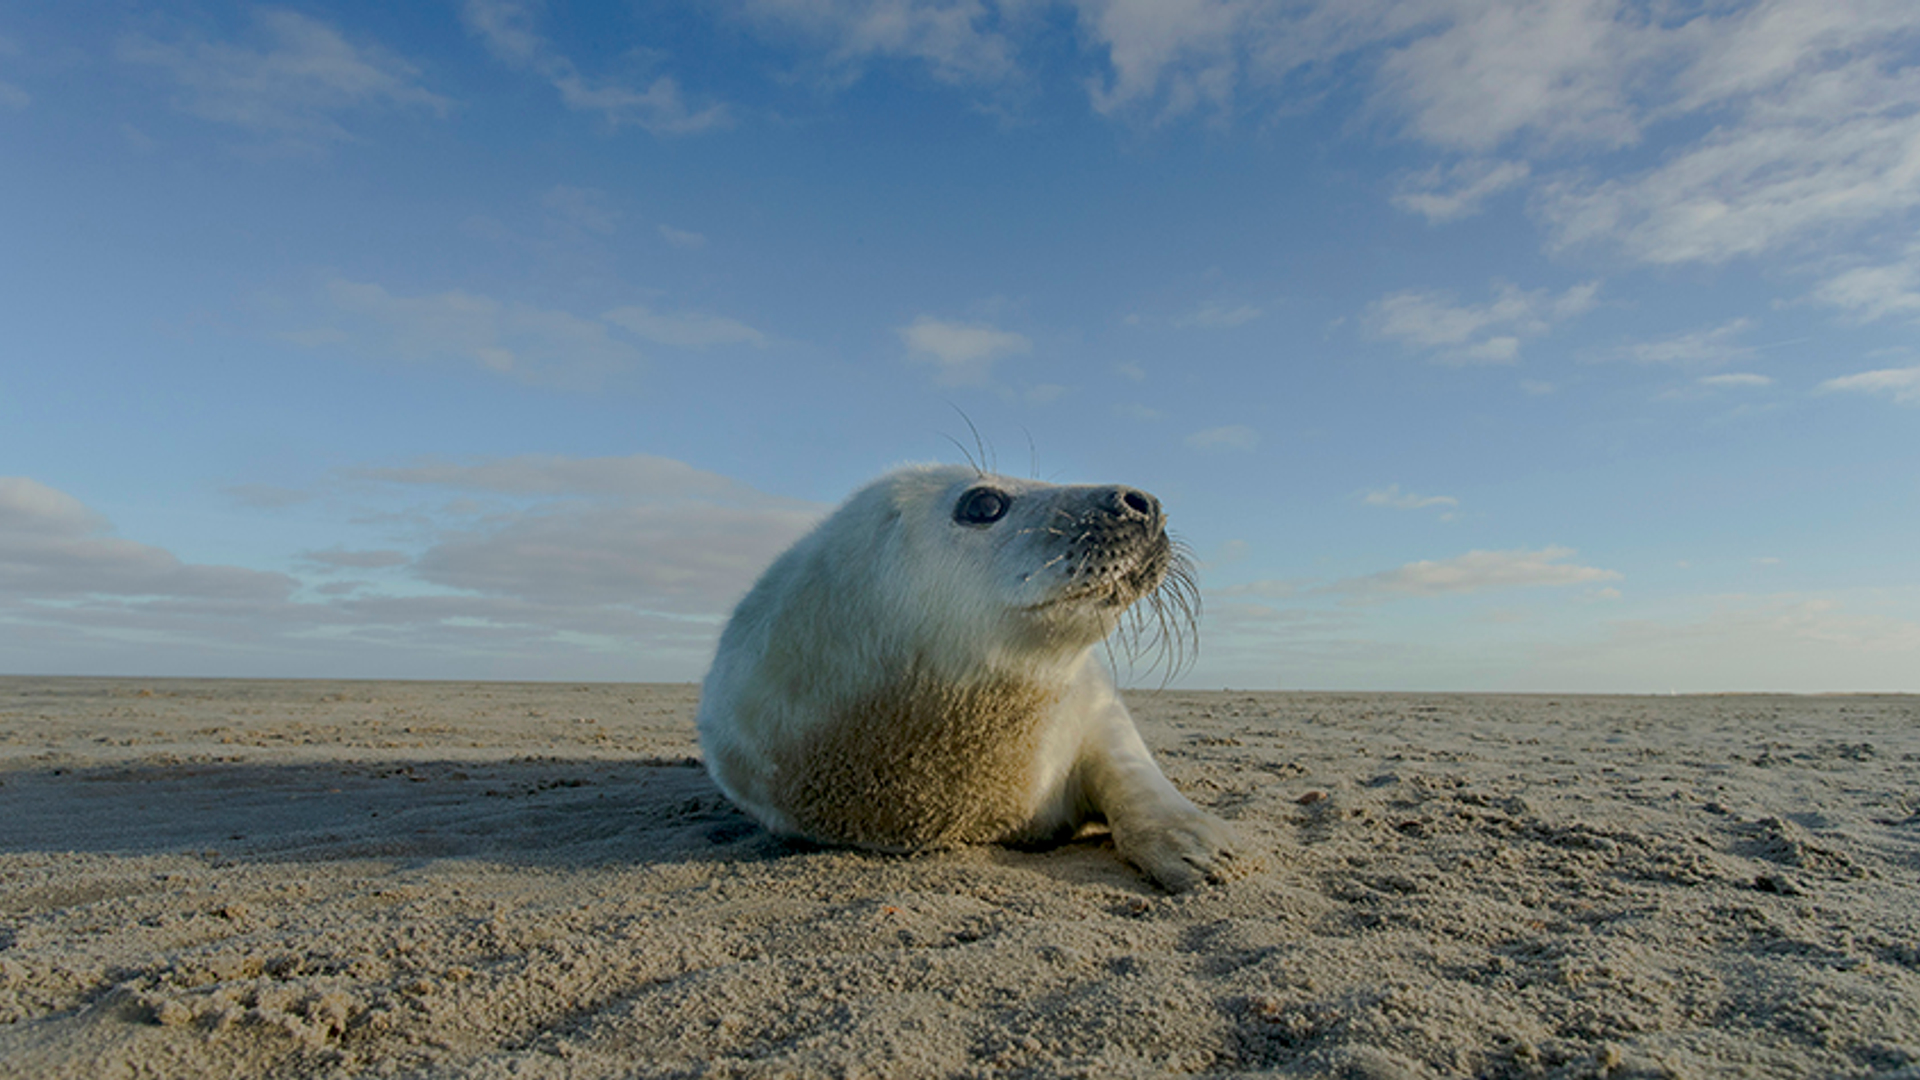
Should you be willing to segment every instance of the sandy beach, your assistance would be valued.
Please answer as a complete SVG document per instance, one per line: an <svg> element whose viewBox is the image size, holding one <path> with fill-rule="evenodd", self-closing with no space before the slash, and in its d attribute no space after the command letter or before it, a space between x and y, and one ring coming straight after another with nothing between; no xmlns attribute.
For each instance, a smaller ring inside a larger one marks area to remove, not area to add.
<svg viewBox="0 0 1920 1080"><path fill-rule="evenodd" d="M725 803L698 765L693 686L0 678L0 1060L18 1077L250 1076L747 1077L801 1076L1920 1077L1920 699L1912 697L1598 697L1156 692L1129 695L1144 732L1176 784L1238 828L1247 851L1232 881L1183 896L1164 896L1120 862L1098 834L1047 852L988 847L892 858L779 843Z"/></svg>

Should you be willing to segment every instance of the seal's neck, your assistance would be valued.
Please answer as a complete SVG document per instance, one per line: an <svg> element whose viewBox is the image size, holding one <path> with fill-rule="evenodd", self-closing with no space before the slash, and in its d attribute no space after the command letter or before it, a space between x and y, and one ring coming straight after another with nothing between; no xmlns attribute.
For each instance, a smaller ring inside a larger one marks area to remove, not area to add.
<svg viewBox="0 0 1920 1080"><path fill-rule="evenodd" d="M1092 646L1080 645L1050 649L1036 649L1024 643L994 643L976 655L956 655L954 651L934 648L916 655L903 671L895 673L895 679L906 675L910 681L924 681L961 690L999 685L1063 686L1069 684L1092 655Z"/></svg>

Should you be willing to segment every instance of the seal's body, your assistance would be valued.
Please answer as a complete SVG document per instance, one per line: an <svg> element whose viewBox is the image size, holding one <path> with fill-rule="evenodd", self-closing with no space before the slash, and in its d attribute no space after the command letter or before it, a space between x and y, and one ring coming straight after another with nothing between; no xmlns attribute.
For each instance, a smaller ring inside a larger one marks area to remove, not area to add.
<svg viewBox="0 0 1920 1080"><path fill-rule="evenodd" d="M1230 853L1231 831L1178 793L1160 772L1093 651L1136 600L1151 596L1179 563L1156 499L1131 488L1053 485L985 474L966 467L909 467L884 476L860 491L773 563L736 608L703 687L698 723L708 769L726 795L775 833L900 852L978 842L1034 842L1070 836L1089 819L1109 822L1120 854L1169 889L1189 888L1213 877Z"/></svg>

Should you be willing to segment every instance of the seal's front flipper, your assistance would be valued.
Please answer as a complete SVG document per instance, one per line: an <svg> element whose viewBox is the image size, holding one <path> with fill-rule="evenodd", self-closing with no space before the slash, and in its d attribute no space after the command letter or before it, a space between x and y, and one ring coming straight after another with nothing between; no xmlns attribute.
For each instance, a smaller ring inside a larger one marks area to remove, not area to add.
<svg viewBox="0 0 1920 1080"><path fill-rule="evenodd" d="M1230 825L1188 803L1177 812L1127 815L1112 825L1118 854L1170 892L1189 891L1204 884L1221 882L1234 855L1235 838Z"/></svg>
<svg viewBox="0 0 1920 1080"><path fill-rule="evenodd" d="M1198 808L1175 788L1158 767L1126 709L1104 674L1091 664L1082 674L1079 689L1082 701L1094 702L1076 768L1080 797L1089 809L1109 822L1119 855L1169 891L1183 891L1221 880L1235 849L1233 830L1224 821Z"/></svg>

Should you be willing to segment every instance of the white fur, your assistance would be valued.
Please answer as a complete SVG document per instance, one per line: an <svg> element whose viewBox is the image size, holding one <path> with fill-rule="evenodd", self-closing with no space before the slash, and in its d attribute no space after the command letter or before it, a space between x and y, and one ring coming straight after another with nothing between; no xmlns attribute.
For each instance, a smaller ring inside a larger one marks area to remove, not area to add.
<svg viewBox="0 0 1920 1080"><path fill-rule="evenodd" d="M1157 767L1093 650L1116 627L1126 605L1080 596L1089 573L1064 556L1074 532L1064 525L1109 489L1055 486L952 467L913 467L893 472L862 489L772 564L733 613L703 688L698 724L709 771L728 797L776 833L893 850L986 840L1020 841L1065 836L1089 819L1109 822L1120 854L1169 889L1190 888L1214 876L1231 853L1231 830L1181 796ZM955 501L984 482L1013 500L1005 518L984 527L955 521Z"/></svg>

